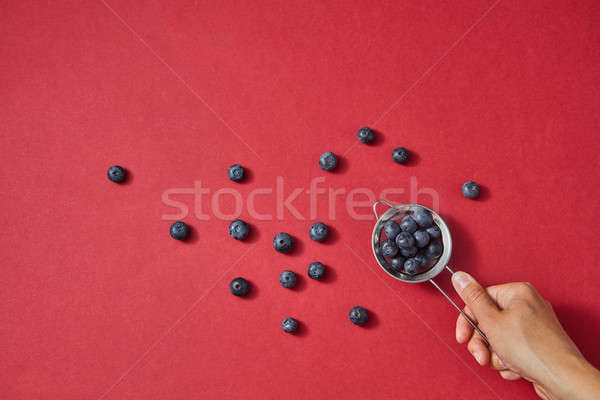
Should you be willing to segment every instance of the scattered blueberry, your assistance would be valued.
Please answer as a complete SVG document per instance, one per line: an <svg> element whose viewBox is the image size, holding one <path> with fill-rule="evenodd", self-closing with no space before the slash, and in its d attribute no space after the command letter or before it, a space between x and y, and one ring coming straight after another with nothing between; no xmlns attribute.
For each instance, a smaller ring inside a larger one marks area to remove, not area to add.
<svg viewBox="0 0 600 400"><path fill-rule="evenodd" d="M443 251L443 247L441 243L437 241L429 244L429 245L425 250L425 255L429 258L431 259L440 257Z"/></svg>
<svg viewBox="0 0 600 400"><path fill-rule="evenodd" d="M409 215L407 215L403 217L401 221L400 226L402 230L411 234L415 232L418 228L418 226L414 219Z"/></svg>
<svg viewBox="0 0 600 400"><path fill-rule="evenodd" d="M328 236L328 232L329 232L327 225L321 222L317 222L312 224L309 230L309 235L311 239L315 241L320 242L324 241Z"/></svg>
<svg viewBox="0 0 600 400"><path fill-rule="evenodd" d="M415 255L413 259L416 260L421 268L425 268L429 263L429 259L426 255L422 253L417 253L419 254Z"/></svg>
<svg viewBox="0 0 600 400"><path fill-rule="evenodd" d="M330 171L334 169L337 165L338 159L337 161L337 157L334 153L330 152L326 152L321 155L319 159L319 166L324 170Z"/></svg>
<svg viewBox="0 0 600 400"><path fill-rule="evenodd" d="M413 247L415 244L415 238L410 233L403 231L397 235L395 241L398 247L402 248L406 248Z"/></svg>
<svg viewBox="0 0 600 400"><path fill-rule="evenodd" d="M298 327L298 322L293 318L288 318L290 317L286 318L282 321L282 328L285 332L290 333L292 333L296 331Z"/></svg>
<svg viewBox="0 0 600 400"><path fill-rule="evenodd" d="M321 262L315 261L310 264L308 268L308 276L313 279L318 280L320 280L323 276L325 271L325 267L324 266Z"/></svg>
<svg viewBox="0 0 600 400"><path fill-rule="evenodd" d="M170 230L170 234L173 239L180 240L185 240L188 236L189 231L188 226L184 223L180 221L176 221L171 225Z"/></svg>
<svg viewBox="0 0 600 400"><path fill-rule="evenodd" d="M381 248L382 255L385 257L395 257L398 252L398 248L395 243L394 240L388 239L382 243Z"/></svg>
<svg viewBox="0 0 600 400"><path fill-rule="evenodd" d="M412 217L416 222L419 226L426 228L431 227L433 224L433 219L430 212L422 208L418 208L414 213Z"/></svg>
<svg viewBox="0 0 600 400"><path fill-rule="evenodd" d="M423 230L419 230L421 231L416 231L413 235L416 245L418 248L422 248L428 245L430 241L430 237L428 233Z"/></svg>
<svg viewBox="0 0 600 400"><path fill-rule="evenodd" d="M288 253L292 250L293 244L293 240L291 236L286 233L282 232L277 234L274 238L273 242L273 246L276 251L283 253Z"/></svg>
<svg viewBox="0 0 600 400"><path fill-rule="evenodd" d="M374 133L372 129L368 127L364 127L358 130L358 138L360 142L365 143L369 143L373 141L374 137Z"/></svg>
<svg viewBox="0 0 600 400"><path fill-rule="evenodd" d="M402 256L396 256L396 257L390 259L390 265L393 272L400 272L402 269L404 265L406 258Z"/></svg>
<svg viewBox="0 0 600 400"><path fill-rule="evenodd" d="M408 259L407 259L404 265L404 269L407 274L412 276L417 274L419 270L420 266L419 261L414 258L410 258Z"/></svg>
<svg viewBox="0 0 600 400"><path fill-rule="evenodd" d="M113 182L119 183L123 182L126 178L126 171L120 166L116 165L109 167L109 168L107 172L108 179L112 181Z"/></svg>
<svg viewBox="0 0 600 400"><path fill-rule="evenodd" d="M390 220L384 224L384 229L386 233L387 238L391 240L395 240L396 236L401 232L401 227L396 221Z"/></svg>
<svg viewBox="0 0 600 400"><path fill-rule="evenodd" d="M360 306L355 306L350 310L349 314L349 318L352 323L358 325L363 325L367 322L368 318L368 315L367 310Z"/></svg>
<svg viewBox="0 0 600 400"><path fill-rule="evenodd" d="M417 248L413 246L413 247L404 248L400 248L400 251L401 255L408 258L413 257L417 254L418 249Z"/></svg>
<svg viewBox="0 0 600 400"><path fill-rule="evenodd" d="M296 274L292 271L288 270L284 270L280 275L280 279L279 280L281 285L286 288L293 288L296 284L297 279Z"/></svg>
<svg viewBox="0 0 600 400"><path fill-rule="evenodd" d="M245 239L248 236L249 232L249 227L246 222L238 219L231 222L229 228L229 232L230 234L234 239L241 240Z"/></svg>
<svg viewBox="0 0 600 400"><path fill-rule="evenodd" d="M409 153L408 152L405 148L401 147L396 147L393 151L392 157L395 162L402 164L406 163L409 157Z"/></svg>
<svg viewBox="0 0 600 400"><path fill-rule="evenodd" d="M429 235L431 239L437 239L441 237L441 232L438 226L434 225L434 226L427 228L426 231Z"/></svg>
<svg viewBox="0 0 600 400"><path fill-rule="evenodd" d="M462 186L462 192L463 196L470 199L474 199L478 197L479 196L480 188L478 184L476 182L472 181L466 181Z"/></svg>
<svg viewBox="0 0 600 400"><path fill-rule="evenodd" d="M238 296L245 296L248 292L249 288L249 284L248 283L244 278L238 277L234 279L233 279L230 284L230 291L233 295Z"/></svg>
<svg viewBox="0 0 600 400"><path fill-rule="evenodd" d="M228 173L229 179L237 182L242 180L244 176L244 168L240 165L236 164L229 166Z"/></svg>

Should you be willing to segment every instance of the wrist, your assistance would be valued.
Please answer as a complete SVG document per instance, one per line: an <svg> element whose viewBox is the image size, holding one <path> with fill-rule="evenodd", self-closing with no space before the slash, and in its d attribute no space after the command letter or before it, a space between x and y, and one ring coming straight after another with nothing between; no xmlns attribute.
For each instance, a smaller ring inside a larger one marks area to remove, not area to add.
<svg viewBox="0 0 600 400"><path fill-rule="evenodd" d="M600 372L595 368L580 355L571 354L560 358L560 362L554 363L552 367L549 367L550 375L549 381L545 386L552 395L558 400L566 399L573 400L583 399L600 398Z"/></svg>

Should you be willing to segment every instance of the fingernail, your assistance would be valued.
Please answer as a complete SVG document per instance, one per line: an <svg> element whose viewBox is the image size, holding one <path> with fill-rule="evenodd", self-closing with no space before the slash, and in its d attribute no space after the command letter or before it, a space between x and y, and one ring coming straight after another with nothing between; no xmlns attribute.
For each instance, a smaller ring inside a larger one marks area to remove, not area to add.
<svg viewBox="0 0 600 400"><path fill-rule="evenodd" d="M507 367L506 366L500 358L498 358L498 365L503 368Z"/></svg>
<svg viewBox="0 0 600 400"><path fill-rule="evenodd" d="M464 272L460 271L458 271L452 275L452 282L454 287L457 292L462 292L465 287L473 281L473 278L468 274Z"/></svg>
<svg viewBox="0 0 600 400"><path fill-rule="evenodd" d="M474 355L474 357L479 364L482 365L483 355L482 356L481 352L476 352L472 355Z"/></svg>

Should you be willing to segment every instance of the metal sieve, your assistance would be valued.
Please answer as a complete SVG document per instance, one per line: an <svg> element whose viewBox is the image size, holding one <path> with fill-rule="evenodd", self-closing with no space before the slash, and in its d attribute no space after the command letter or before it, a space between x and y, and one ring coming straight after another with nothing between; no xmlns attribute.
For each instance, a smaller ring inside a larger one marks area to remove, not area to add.
<svg viewBox="0 0 600 400"><path fill-rule="evenodd" d="M409 283L419 283L427 281L431 282L443 295L460 313L483 339L489 345L487 338L472 319L455 303L433 279L445 269L451 274L454 274L453 270L448 266L452 250L452 240L450 232L444 220L434 211L420 204L403 204L393 205L384 200L377 200L373 205L373 211L377 220L372 235L372 247L374 256L378 263L387 274L398 280ZM443 248L443 252L434 264L427 270L423 272L412 276L401 272L392 272L390 264L381 253L381 232L383 232L383 226L387 221L394 220L399 220L406 215L412 214L419 209L424 209L431 213L434 222L440 229ZM389 207L380 217L377 212L377 207L381 202Z"/></svg>

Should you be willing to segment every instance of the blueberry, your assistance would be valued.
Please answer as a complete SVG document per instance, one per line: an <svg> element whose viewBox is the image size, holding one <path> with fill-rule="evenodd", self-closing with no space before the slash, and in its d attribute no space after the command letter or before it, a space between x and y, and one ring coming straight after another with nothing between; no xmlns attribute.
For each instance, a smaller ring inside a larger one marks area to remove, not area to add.
<svg viewBox="0 0 600 400"><path fill-rule="evenodd" d="M321 262L315 261L310 264L308 268L308 276L313 279L318 280L320 280L323 276L325 272L325 268L323 264Z"/></svg>
<svg viewBox="0 0 600 400"><path fill-rule="evenodd" d="M173 239L180 240L185 240L188 236L189 231L188 226L184 223L180 221L176 221L171 225L170 230L170 234Z"/></svg>
<svg viewBox="0 0 600 400"><path fill-rule="evenodd" d="M337 161L338 163L337 157L334 153L330 152L326 152L321 155L319 159L319 165L321 169L329 171L334 170L337 165Z"/></svg>
<svg viewBox="0 0 600 400"><path fill-rule="evenodd" d="M415 240L413 236L409 233L403 231L398 234L395 240L396 243L398 247L402 248L406 248L413 247L415 244Z"/></svg>
<svg viewBox="0 0 600 400"><path fill-rule="evenodd" d="M478 197L479 196L480 188L478 184L476 182L472 181L466 181L462 186L462 192L463 196L470 199L474 199Z"/></svg>
<svg viewBox="0 0 600 400"><path fill-rule="evenodd" d="M279 280L281 285L286 288L293 288L296 284L297 279L296 275L293 271L285 270L280 274L280 278Z"/></svg>
<svg viewBox="0 0 600 400"><path fill-rule="evenodd" d="M414 246L412 247L404 248L400 248L400 252L402 256L410 258L410 257L414 257L417 253L418 249Z"/></svg>
<svg viewBox="0 0 600 400"><path fill-rule="evenodd" d="M421 231L416 231L413 235L416 245L418 248L422 248L428 245L430 241L430 237L428 233L423 230L419 230Z"/></svg>
<svg viewBox="0 0 600 400"><path fill-rule="evenodd" d="M293 244L293 240L291 236L286 233L282 232L277 234L274 238L273 242L273 246L276 251L283 253L288 253L292 250Z"/></svg>
<svg viewBox="0 0 600 400"><path fill-rule="evenodd" d="M402 218L400 225L401 229L404 231L412 234L413 233L418 229L418 226L414 219L409 215L407 215Z"/></svg>
<svg viewBox="0 0 600 400"><path fill-rule="evenodd" d="M234 279L233 279L230 284L230 291L233 295L238 296L244 296L248 293L249 289L249 284L244 278L238 277Z"/></svg>
<svg viewBox="0 0 600 400"><path fill-rule="evenodd" d="M394 272L400 272L402 269L405 261L405 257L401 256L396 256L395 258L391 258L390 262L391 270Z"/></svg>
<svg viewBox="0 0 600 400"><path fill-rule="evenodd" d="M398 252L398 248L395 243L394 240L388 239L383 242L381 246L381 251L383 256L386 257L395 257Z"/></svg>
<svg viewBox="0 0 600 400"><path fill-rule="evenodd" d="M369 143L373 141L374 137L374 133L372 129L368 127L364 127L360 129L359 130L357 135L360 142L365 143Z"/></svg>
<svg viewBox="0 0 600 400"><path fill-rule="evenodd" d="M413 259L417 261L418 262L420 267L423 268L427 267L429 263L429 258L424 254L420 252L421 253L416 254Z"/></svg>
<svg viewBox="0 0 600 400"><path fill-rule="evenodd" d="M408 259L407 259L404 265L404 271L409 275L413 276L417 274L419 270L420 266L419 261L414 258L410 258Z"/></svg>
<svg viewBox="0 0 600 400"><path fill-rule="evenodd" d="M126 171L120 166L116 165L109 167L109 168L107 172L108 179L112 181L113 182L120 183L126 180Z"/></svg>
<svg viewBox="0 0 600 400"><path fill-rule="evenodd" d="M243 221L238 219L231 222L229 228L229 232L230 234L234 239L241 240L245 239L248 236L249 232L249 227L246 222Z"/></svg>
<svg viewBox="0 0 600 400"><path fill-rule="evenodd" d="M401 230L400 226L396 221L390 220L384 224L384 229L386 233L387 238L391 240L395 240L396 236L401 232Z"/></svg>
<svg viewBox="0 0 600 400"><path fill-rule="evenodd" d="M313 240L318 242L322 242L323 241L327 238L329 230L328 229L327 225L321 222L317 222L312 224L309 230L309 237Z"/></svg>
<svg viewBox="0 0 600 400"><path fill-rule="evenodd" d="M393 150L393 152L392 156L394 161L398 163L403 164L407 162L409 157L408 151L404 148L402 147L398 147Z"/></svg>
<svg viewBox="0 0 600 400"><path fill-rule="evenodd" d="M427 228L426 231L429 235L431 239L437 239L441 237L441 232L438 226L434 225L434 226Z"/></svg>
<svg viewBox="0 0 600 400"><path fill-rule="evenodd" d="M298 322L293 318L288 318L290 317L286 318L282 321L282 328L285 332L290 333L292 333L296 331L298 327Z"/></svg>
<svg viewBox="0 0 600 400"><path fill-rule="evenodd" d="M349 314L349 318L352 323L358 325L363 325L367 322L368 318L368 315L367 310L360 306L355 306L350 310Z"/></svg>
<svg viewBox="0 0 600 400"><path fill-rule="evenodd" d="M426 228L431 227L433 224L433 219L430 212L422 208L418 208L414 213L412 217L420 227Z"/></svg>
<svg viewBox="0 0 600 400"><path fill-rule="evenodd" d="M443 251L443 247L441 243L437 241L429 244L429 245L425 250L425 255L429 258L431 259L440 257Z"/></svg>
<svg viewBox="0 0 600 400"><path fill-rule="evenodd" d="M236 182L241 181L244 177L244 168L240 165L236 164L229 166L228 173L229 179Z"/></svg>

